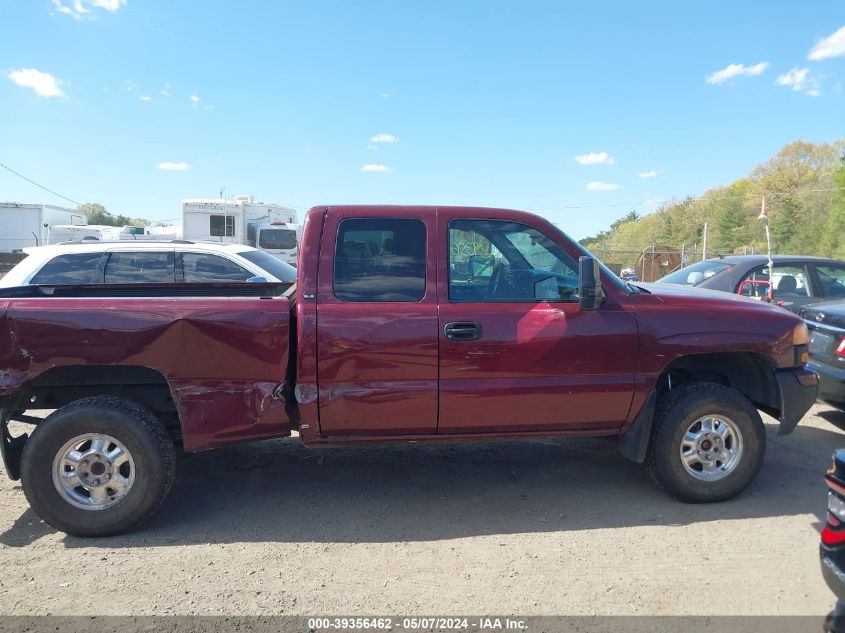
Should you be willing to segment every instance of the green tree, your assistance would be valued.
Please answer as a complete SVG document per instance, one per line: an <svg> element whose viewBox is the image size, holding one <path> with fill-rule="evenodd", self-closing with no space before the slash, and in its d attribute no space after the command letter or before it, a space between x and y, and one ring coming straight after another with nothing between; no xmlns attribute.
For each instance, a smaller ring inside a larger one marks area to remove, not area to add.
<svg viewBox="0 0 845 633"><path fill-rule="evenodd" d="M841 165L832 178L832 188L834 189L832 197L832 205L826 221L823 241L824 253L829 256L845 260L845 153L840 160Z"/></svg>

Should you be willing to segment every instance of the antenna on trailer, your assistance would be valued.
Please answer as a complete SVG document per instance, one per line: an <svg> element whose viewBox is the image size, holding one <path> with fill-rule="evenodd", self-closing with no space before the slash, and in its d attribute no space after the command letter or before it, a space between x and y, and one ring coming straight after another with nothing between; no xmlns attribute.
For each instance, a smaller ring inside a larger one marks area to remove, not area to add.
<svg viewBox="0 0 845 633"><path fill-rule="evenodd" d="M774 279L773 270L773 263L771 251L771 242L769 222L765 201L765 195L762 195L761 210L759 217L757 218L764 221L767 244L767 262L769 273L769 295L770 301L773 296L773 291L772 284Z"/></svg>
<svg viewBox="0 0 845 633"><path fill-rule="evenodd" d="M225 186L221 188L219 193L220 197L220 199L225 201L224 197L224 193L226 188Z"/></svg>

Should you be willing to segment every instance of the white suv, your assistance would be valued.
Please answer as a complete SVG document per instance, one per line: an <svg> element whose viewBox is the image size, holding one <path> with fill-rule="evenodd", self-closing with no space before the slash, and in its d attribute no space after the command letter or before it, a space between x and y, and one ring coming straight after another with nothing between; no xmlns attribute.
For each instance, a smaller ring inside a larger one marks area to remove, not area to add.
<svg viewBox="0 0 845 633"><path fill-rule="evenodd" d="M77 243L25 248L26 257L0 280L0 288L30 285L165 283L216 283L256 281L262 278L270 282L295 283L296 269L261 250L242 245L178 241L165 242L159 241L107 242L93 241Z"/></svg>

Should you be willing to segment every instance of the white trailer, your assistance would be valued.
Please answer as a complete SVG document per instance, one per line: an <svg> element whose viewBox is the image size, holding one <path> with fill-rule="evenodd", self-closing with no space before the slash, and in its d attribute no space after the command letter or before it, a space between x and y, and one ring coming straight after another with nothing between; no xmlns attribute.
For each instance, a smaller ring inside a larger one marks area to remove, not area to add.
<svg viewBox="0 0 845 633"><path fill-rule="evenodd" d="M298 235L296 228L297 215L295 210L278 205L255 202L251 196L237 196L234 201L219 199L187 199L182 201L182 230L184 239L195 241L210 241L248 245L264 250L286 262L295 263L297 255Z"/></svg>
<svg viewBox="0 0 845 633"><path fill-rule="evenodd" d="M85 213L51 205L4 202L0 204L0 252L10 252L19 250L26 247L45 245L51 242L50 232L56 227L63 225L75 225L79 226L87 224Z"/></svg>

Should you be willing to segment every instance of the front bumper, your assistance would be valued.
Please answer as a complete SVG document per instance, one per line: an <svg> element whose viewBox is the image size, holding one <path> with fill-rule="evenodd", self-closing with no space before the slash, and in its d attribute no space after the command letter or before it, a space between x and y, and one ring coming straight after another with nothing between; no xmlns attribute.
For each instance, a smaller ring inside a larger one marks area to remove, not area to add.
<svg viewBox="0 0 845 633"><path fill-rule="evenodd" d="M791 432L816 400L819 386L819 377L817 373L807 368L777 370L775 374L780 390L781 405L780 410L780 425L779 434L784 435Z"/></svg>
<svg viewBox="0 0 845 633"><path fill-rule="evenodd" d="M808 368L818 373L819 377L819 385L818 398L825 401L839 403L845 403L845 367L835 367L827 364L814 361L811 359L807 365Z"/></svg>

